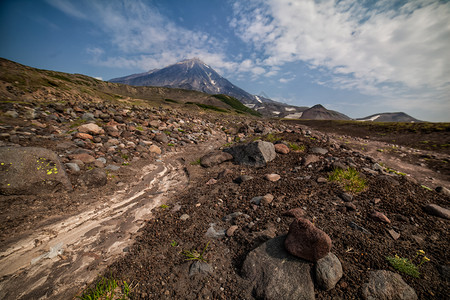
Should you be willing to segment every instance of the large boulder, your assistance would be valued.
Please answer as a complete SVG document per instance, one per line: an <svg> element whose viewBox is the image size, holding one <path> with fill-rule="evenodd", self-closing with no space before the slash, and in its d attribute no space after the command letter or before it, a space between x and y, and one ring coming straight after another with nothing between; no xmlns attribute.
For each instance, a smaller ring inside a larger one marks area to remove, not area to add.
<svg viewBox="0 0 450 300"><path fill-rule="evenodd" d="M287 237L285 241L285 246L288 252L295 256L312 262L316 262L327 255L331 249L331 240L329 236L309 221L303 218L298 218L291 223Z"/></svg>
<svg viewBox="0 0 450 300"><path fill-rule="evenodd" d="M0 193L8 195L35 194L49 193L66 190L72 190L72 186L56 153L48 149L35 147L0 147Z"/></svg>
<svg viewBox="0 0 450 300"><path fill-rule="evenodd" d="M369 282L363 285L362 291L363 293L363 298L367 300L414 300L418 299L417 295L413 289L403 281L402 277L399 274L384 270L379 270L370 272L369 277Z"/></svg>
<svg viewBox="0 0 450 300"><path fill-rule="evenodd" d="M225 151L231 154L236 162L240 164L245 165L257 167L263 167L269 162L275 159L276 155L274 146L272 143L264 141L257 141L247 144L239 145L226 149Z"/></svg>
<svg viewBox="0 0 450 300"><path fill-rule="evenodd" d="M283 245L286 236L279 236L268 241L249 253L243 265L243 275L252 285L253 292L257 299L277 300L288 299L315 299L314 284L310 274L311 267L309 263L291 255L285 250Z"/></svg>
<svg viewBox="0 0 450 300"><path fill-rule="evenodd" d="M206 167L206 168L221 164L222 163L233 159L232 155L226 152L220 151L213 151L209 153L208 153L202 157L201 156L200 162L201 166Z"/></svg>

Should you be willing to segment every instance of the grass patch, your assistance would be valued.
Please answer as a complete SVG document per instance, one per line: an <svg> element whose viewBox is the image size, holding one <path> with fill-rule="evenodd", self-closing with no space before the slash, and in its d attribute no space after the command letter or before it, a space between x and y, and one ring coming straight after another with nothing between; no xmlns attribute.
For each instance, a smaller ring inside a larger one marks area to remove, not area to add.
<svg viewBox="0 0 450 300"><path fill-rule="evenodd" d="M210 105L199 103L190 102L186 102L186 104L192 104L197 106L203 109L207 110L211 110L219 112L229 113L229 111L225 109L217 107L217 106Z"/></svg>
<svg viewBox="0 0 450 300"><path fill-rule="evenodd" d="M293 151L301 152L305 151L306 147L305 145L299 145L295 143L288 143L288 147Z"/></svg>
<svg viewBox="0 0 450 300"><path fill-rule="evenodd" d="M339 169L335 169L329 177L329 181L335 181L342 185L344 190L350 192L354 193L358 193L362 191L366 188L367 184L365 179L360 176L359 172L352 168L345 169L347 170Z"/></svg>
<svg viewBox="0 0 450 300"><path fill-rule="evenodd" d="M200 165L201 163L200 157L199 159L195 160L197 161L190 162L191 165Z"/></svg>
<svg viewBox="0 0 450 300"><path fill-rule="evenodd" d="M75 297L82 300L94 300L98 299L119 300L124 300L129 299L129 295L131 288L126 281L120 282L112 278L107 278L103 277L94 287L84 292L81 296Z"/></svg>
<svg viewBox="0 0 450 300"><path fill-rule="evenodd" d="M273 143L282 139L281 137L277 137L277 136L271 133L267 134L263 139L265 141L267 141Z"/></svg>
<svg viewBox="0 0 450 300"><path fill-rule="evenodd" d="M186 260L197 260L205 262L207 262L207 261L204 255L205 255L207 249L210 243L209 241L203 250L202 250L201 254L195 250L186 250L181 253L186 257Z"/></svg>
<svg viewBox="0 0 450 300"><path fill-rule="evenodd" d="M258 112L246 106L238 100L235 98L227 95L221 94L217 94L212 96L216 98L232 107L236 112L241 113L247 113L256 116L261 117L262 115Z"/></svg>

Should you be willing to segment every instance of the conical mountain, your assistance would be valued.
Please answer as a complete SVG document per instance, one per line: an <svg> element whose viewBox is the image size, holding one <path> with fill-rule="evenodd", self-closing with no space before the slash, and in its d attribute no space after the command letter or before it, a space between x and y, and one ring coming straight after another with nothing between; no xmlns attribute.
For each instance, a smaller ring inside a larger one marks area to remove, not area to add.
<svg viewBox="0 0 450 300"><path fill-rule="evenodd" d="M302 112L301 119L323 120L349 120L351 119L347 116L341 113L334 111L326 109L326 108L319 104L318 104Z"/></svg>
<svg viewBox="0 0 450 300"><path fill-rule="evenodd" d="M145 73L135 74L119 78L108 80L111 82L121 83L138 86L158 86L175 88L179 88L204 92L210 94L225 94L236 98L245 104L251 103L255 104L259 102L257 98L249 93L234 85L229 81L220 75L212 68L197 58L193 58L179 62L161 69L153 70Z"/></svg>

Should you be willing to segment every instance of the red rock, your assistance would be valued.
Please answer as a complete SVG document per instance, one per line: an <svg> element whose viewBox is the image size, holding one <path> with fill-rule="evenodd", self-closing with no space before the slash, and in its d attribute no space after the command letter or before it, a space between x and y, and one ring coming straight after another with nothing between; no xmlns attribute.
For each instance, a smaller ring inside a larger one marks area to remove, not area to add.
<svg viewBox="0 0 450 300"><path fill-rule="evenodd" d="M93 140L93 136L89 134L85 133L81 133L79 132L75 134L74 137L77 138L82 139L86 139Z"/></svg>
<svg viewBox="0 0 450 300"><path fill-rule="evenodd" d="M95 135L100 134L104 134L104 130L100 127L97 125L93 123L87 123L89 124L85 124L78 127L78 132L85 133L93 134Z"/></svg>
<svg viewBox="0 0 450 300"><path fill-rule="evenodd" d="M312 163L314 163L320 161L320 159L317 155L311 154L307 156L306 156L303 161L303 165L306 166Z"/></svg>
<svg viewBox="0 0 450 300"><path fill-rule="evenodd" d="M391 223L391 221L382 213L377 211L373 211L370 215L371 219L372 219L379 222L387 223Z"/></svg>
<svg viewBox="0 0 450 300"><path fill-rule="evenodd" d="M75 154L70 157L75 160L79 160L83 162L84 163L91 163L95 161L95 158L92 156L86 153L83 153L79 154Z"/></svg>
<svg viewBox="0 0 450 300"><path fill-rule="evenodd" d="M267 195L263 196L260 203L263 205L267 205L271 203L273 201L274 197L272 194L265 194Z"/></svg>
<svg viewBox="0 0 450 300"><path fill-rule="evenodd" d="M303 209L299 208L295 208L283 213L284 216L288 216L293 217L297 219L305 216L306 213Z"/></svg>
<svg viewBox="0 0 450 300"><path fill-rule="evenodd" d="M238 227L237 225L232 225L234 226L229 227L226 232L226 235L229 237L233 236L235 231L239 228Z"/></svg>
<svg viewBox="0 0 450 300"><path fill-rule="evenodd" d="M309 261L315 262L324 257L331 251L331 239L326 233L316 227L309 221L303 218L298 218L291 223L288 234L285 241L286 250L293 255Z"/></svg>
<svg viewBox="0 0 450 300"><path fill-rule="evenodd" d="M276 152L279 153L284 154L288 154L290 151L289 147L284 144L283 144L279 143L281 144L276 144L274 145L275 149Z"/></svg>

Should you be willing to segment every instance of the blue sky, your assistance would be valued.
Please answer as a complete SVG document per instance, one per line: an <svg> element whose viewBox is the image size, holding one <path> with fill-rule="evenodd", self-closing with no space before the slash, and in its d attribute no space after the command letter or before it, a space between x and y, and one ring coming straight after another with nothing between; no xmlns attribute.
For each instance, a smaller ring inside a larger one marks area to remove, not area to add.
<svg viewBox="0 0 450 300"><path fill-rule="evenodd" d="M71 73L79 73L107 80L113 78L164 67L186 58L198 57L236 85L254 94L264 92L272 99L298 106L311 106L318 103L354 118L381 112L403 111L417 118L429 121L450 121L450 1L426 0L411 1L375 0L358 1L310 0L237 0L233 1L215 0L136 0L132 1L104 0L1 0L0 5L0 56L29 66Z"/></svg>

